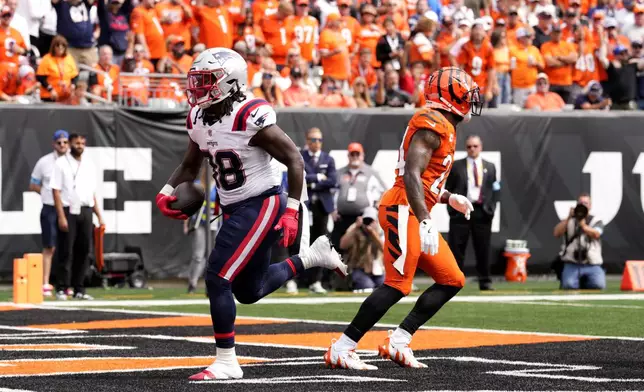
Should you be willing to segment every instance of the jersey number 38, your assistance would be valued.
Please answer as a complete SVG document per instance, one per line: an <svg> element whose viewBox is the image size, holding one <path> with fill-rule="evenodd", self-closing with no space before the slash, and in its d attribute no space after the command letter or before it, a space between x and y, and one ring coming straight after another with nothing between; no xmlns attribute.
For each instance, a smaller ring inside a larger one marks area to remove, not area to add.
<svg viewBox="0 0 644 392"><path fill-rule="evenodd" d="M243 168L243 164L238 154L233 150L221 150L216 152L214 159L210 161L214 171L213 175L218 189L222 189L226 191L232 191L244 185L246 178Z"/></svg>

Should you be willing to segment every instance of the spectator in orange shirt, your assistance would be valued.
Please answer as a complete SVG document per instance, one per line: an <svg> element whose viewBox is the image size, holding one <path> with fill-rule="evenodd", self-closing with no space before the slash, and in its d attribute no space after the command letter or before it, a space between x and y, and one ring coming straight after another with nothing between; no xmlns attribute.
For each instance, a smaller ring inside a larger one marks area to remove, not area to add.
<svg viewBox="0 0 644 392"><path fill-rule="evenodd" d="M402 35L398 32L393 20L394 19L388 18L384 21L385 34L379 39L376 49L376 57L383 67L389 63L392 65L393 69L397 71L401 69L404 55L404 48L405 42Z"/></svg>
<svg viewBox="0 0 644 392"><path fill-rule="evenodd" d="M371 50L365 47L360 50L359 62L352 67L351 78L351 84L358 76L364 78L369 88L374 88L377 82L377 77L375 69L371 66L372 54Z"/></svg>
<svg viewBox="0 0 644 392"><path fill-rule="evenodd" d="M112 63L113 59L113 51L111 47L107 45L99 47L99 62L93 66L98 71L102 71L96 73L96 84L89 86L92 93L107 99L112 97L118 95L120 67Z"/></svg>
<svg viewBox="0 0 644 392"><path fill-rule="evenodd" d="M246 60L247 66L247 78L248 76L247 86L251 86L254 77L260 69L262 67L256 62L258 57L257 52L250 53L247 45L245 41L237 41L233 47L233 50L242 56L243 59Z"/></svg>
<svg viewBox="0 0 644 392"><path fill-rule="evenodd" d="M318 55L316 47L319 41L319 23L314 17L309 15L309 0L296 0L295 14L288 17L287 22L294 31L295 38L300 49L301 56L309 62L313 64L319 61Z"/></svg>
<svg viewBox="0 0 644 392"><path fill-rule="evenodd" d="M358 53L359 47L358 41L357 39L360 34L361 27L357 19L351 16L352 10L351 8L352 4L352 0L336 0L342 21L341 34L346 39L349 52L352 58Z"/></svg>
<svg viewBox="0 0 644 392"><path fill-rule="evenodd" d="M38 68L36 77L41 86L41 100L48 102L62 102L68 100L75 86L78 76L78 70L75 61L67 51L68 47L66 39L60 35L56 35L52 41L49 53L42 58Z"/></svg>
<svg viewBox="0 0 644 392"><path fill-rule="evenodd" d="M293 47L288 49L285 67L280 71L280 75L285 78L288 78L291 72L291 68L295 67L299 67L302 59L299 47Z"/></svg>
<svg viewBox="0 0 644 392"><path fill-rule="evenodd" d="M545 61L545 73L548 75L551 91L558 93L566 103L571 103L571 99L573 90L572 83L572 74L574 65L579 57L572 43L561 40L561 27L554 23L550 35L550 41L544 43L540 49Z"/></svg>
<svg viewBox="0 0 644 392"><path fill-rule="evenodd" d="M40 86L36 79L35 71L32 66L26 63L22 63L18 68L19 83L17 95L22 96L29 96L33 95L36 90L40 88Z"/></svg>
<svg viewBox="0 0 644 392"><path fill-rule="evenodd" d="M233 40L235 32L234 27L234 22L244 23L246 12L244 7L237 16L231 16L223 0L205 0L205 5L203 0L197 0L194 10L194 16L199 28L199 41L205 44L207 48L220 47L231 49L233 45ZM241 4L245 5L246 1Z"/></svg>
<svg viewBox="0 0 644 392"><path fill-rule="evenodd" d="M545 66L543 58L539 49L532 45L533 38L531 32L526 28L519 28L516 33L517 39L517 46L510 48L510 56L512 96L513 103L519 107L523 107L528 96L536 91L536 87L537 75Z"/></svg>
<svg viewBox="0 0 644 392"><path fill-rule="evenodd" d="M321 60L321 64L325 75L336 80L344 82L349 80L351 70L349 56L349 51L346 41L342 35L341 30L341 18L339 14L335 13L331 13L327 17L326 27L322 31L320 37L319 49Z"/></svg>
<svg viewBox="0 0 644 392"><path fill-rule="evenodd" d="M146 52L146 57L148 57L154 65L166 54L166 48L164 34L163 30L157 16L155 8L155 0L143 0L132 12L130 21L132 30L136 35L136 42L142 45Z"/></svg>
<svg viewBox="0 0 644 392"><path fill-rule="evenodd" d="M517 44L517 40L516 33L519 28L523 27L523 23L520 19L518 9L515 7L510 7L507 20L506 27L506 35L509 46L513 46Z"/></svg>
<svg viewBox="0 0 644 392"><path fill-rule="evenodd" d="M284 92L284 105L288 107L312 107L316 100L316 93L312 93L304 84L302 71L299 66L290 69L291 86Z"/></svg>
<svg viewBox="0 0 644 392"><path fill-rule="evenodd" d="M273 79L273 73L262 73L262 82L260 86L252 90L255 97L264 99L272 105L273 107L278 108L284 107L284 103L282 90L278 87Z"/></svg>
<svg viewBox="0 0 644 392"><path fill-rule="evenodd" d="M438 52L439 62L439 67L448 67L451 65L449 53L452 48L461 37L462 33L457 24L456 24L451 16L445 16L442 21L442 25L436 39L436 44Z"/></svg>
<svg viewBox="0 0 644 392"><path fill-rule="evenodd" d="M191 33L190 29L194 22L192 8L189 3L187 3L182 0L164 0L157 3L155 7L164 35L166 39L171 36L181 36L188 45L190 45L191 39Z"/></svg>
<svg viewBox="0 0 644 392"><path fill-rule="evenodd" d="M235 40L245 42L249 53L255 53L265 44L263 33L259 25L254 24L252 10L250 8L246 10L246 17L245 21L237 26L237 34Z"/></svg>
<svg viewBox="0 0 644 392"><path fill-rule="evenodd" d="M161 59L157 65L157 69L159 73L168 73L161 70L166 70L169 64L172 74L187 74L191 67L193 61L192 57L185 53L185 42L183 36L169 36L167 39L167 48L169 55Z"/></svg>
<svg viewBox="0 0 644 392"><path fill-rule="evenodd" d="M495 30L490 37L490 41L494 49L495 67L497 84L493 88L493 92L494 96L490 107L498 107L499 104L506 104L510 103L511 94L510 57L510 50L508 46L504 30Z"/></svg>
<svg viewBox="0 0 644 392"><path fill-rule="evenodd" d="M536 92L528 96L525 104L525 108L528 109L540 111L561 111L565 105L565 103L559 94L549 91L549 79L546 73L540 73L537 77Z"/></svg>
<svg viewBox="0 0 644 392"><path fill-rule="evenodd" d="M357 106L353 97L347 96L342 93L342 82L336 81L325 76L320 86L320 93L316 96L315 107L330 108L356 108Z"/></svg>
<svg viewBox="0 0 644 392"><path fill-rule="evenodd" d="M0 62L0 101L9 102L13 102L17 100L19 81L20 81L19 74L19 70L17 65L11 62Z"/></svg>
<svg viewBox="0 0 644 392"><path fill-rule="evenodd" d="M377 12L374 6L370 4L363 4L361 8L361 16L360 21L361 23L359 35L357 41L360 49L369 48L372 54L371 65L375 68L380 67L380 63L376 57L376 48L378 41L384 32L382 28L374 22L377 15Z"/></svg>
<svg viewBox="0 0 644 392"><path fill-rule="evenodd" d="M0 11L0 42L3 47L0 51L0 62L10 62L18 66L20 55L25 55L27 51L25 42L21 34L17 30L9 26L14 15L10 7L4 5Z"/></svg>
<svg viewBox="0 0 644 392"><path fill-rule="evenodd" d="M146 106L148 102L149 86L149 81L147 77L140 74L136 74L137 68L137 62L135 58L128 58L126 57L123 62L122 68L121 70L124 75L120 75L120 85L119 98L121 102L127 106Z"/></svg>
<svg viewBox="0 0 644 392"><path fill-rule="evenodd" d="M262 19L260 22L266 43L265 47L275 62L279 71L285 65L287 53L289 48L297 45L295 37L294 27L287 23L286 19L294 13L293 7L290 2L283 0L278 7L277 13L273 14Z"/></svg>
<svg viewBox="0 0 644 392"><path fill-rule="evenodd" d="M470 39L462 45L456 57L457 63L467 72L471 75L484 94L484 101L489 104L493 97L493 90L496 85L496 75L495 68L494 49L487 38L485 32L484 22L479 18L473 24L470 33Z"/></svg>

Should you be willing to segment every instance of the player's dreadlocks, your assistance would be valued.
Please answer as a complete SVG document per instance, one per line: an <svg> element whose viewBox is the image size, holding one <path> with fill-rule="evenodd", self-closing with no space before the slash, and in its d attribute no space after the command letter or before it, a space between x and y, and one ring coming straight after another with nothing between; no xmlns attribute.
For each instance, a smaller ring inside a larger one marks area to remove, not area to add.
<svg viewBox="0 0 644 392"><path fill-rule="evenodd" d="M237 91L222 101L217 103L202 111L202 115L198 117L203 119L204 123L210 126L217 122L222 122L223 117L230 115L233 110L233 104L236 102L243 102L246 98L245 94L239 89L238 85Z"/></svg>

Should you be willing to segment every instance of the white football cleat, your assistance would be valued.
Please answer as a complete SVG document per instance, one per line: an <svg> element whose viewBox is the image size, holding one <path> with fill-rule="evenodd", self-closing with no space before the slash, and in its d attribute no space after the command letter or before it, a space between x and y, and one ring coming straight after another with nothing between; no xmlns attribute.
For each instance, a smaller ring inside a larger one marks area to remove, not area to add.
<svg viewBox="0 0 644 392"><path fill-rule="evenodd" d="M286 282L286 293L289 294L298 294L299 290L298 289L297 281L296 283L294 280L290 280Z"/></svg>
<svg viewBox="0 0 644 392"><path fill-rule="evenodd" d="M383 344L378 347L379 356L385 359L390 359L394 362L402 367L415 368L427 368L428 366L416 360L412 350L408 345L404 345L396 344L391 340L392 330L388 330L388 335Z"/></svg>
<svg viewBox="0 0 644 392"><path fill-rule="evenodd" d="M366 363L361 360L354 350L339 351L335 349L335 339L334 339L328 350L324 355L324 359L326 366L333 369L338 368L357 370L377 370L377 367Z"/></svg>
<svg viewBox="0 0 644 392"><path fill-rule="evenodd" d="M200 372L189 377L189 380L197 381L210 380L241 379L243 376L243 372L239 364L236 362L230 364L216 361L205 369Z"/></svg>
<svg viewBox="0 0 644 392"><path fill-rule="evenodd" d="M339 275L343 278L347 276L347 265L343 262L341 257L331 244L328 236L324 235L319 237L318 237L310 247L306 248L299 254L305 269L316 267L321 267L335 271Z"/></svg>

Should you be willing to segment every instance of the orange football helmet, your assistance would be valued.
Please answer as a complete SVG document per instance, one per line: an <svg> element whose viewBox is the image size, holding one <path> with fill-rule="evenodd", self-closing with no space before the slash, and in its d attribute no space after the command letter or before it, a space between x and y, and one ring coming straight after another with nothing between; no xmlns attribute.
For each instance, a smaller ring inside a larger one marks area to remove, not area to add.
<svg viewBox="0 0 644 392"><path fill-rule="evenodd" d="M428 79L424 92L427 107L448 111L464 118L469 118L470 114L474 116L480 116L482 109L482 102L479 88L470 75L461 69L454 67L445 67L433 72Z"/></svg>

